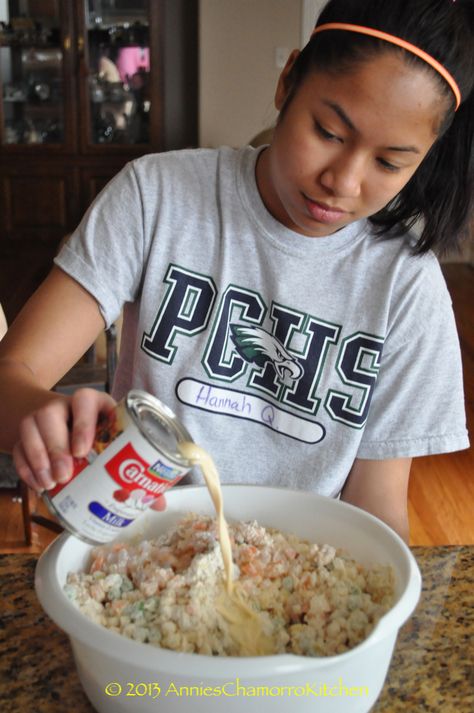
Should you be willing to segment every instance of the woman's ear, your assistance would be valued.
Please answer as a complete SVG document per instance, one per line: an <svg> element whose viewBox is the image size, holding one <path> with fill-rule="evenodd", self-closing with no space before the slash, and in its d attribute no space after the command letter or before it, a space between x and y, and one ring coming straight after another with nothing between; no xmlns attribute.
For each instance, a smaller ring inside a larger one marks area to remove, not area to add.
<svg viewBox="0 0 474 713"><path fill-rule="evenodd" d="M295 49L290 54L285 66L282 71L279 78L275 94L275 106L278 111L280 111L285 102L291 88L288 84L288 78L294 64L300 53L300 50Z"/></svg>

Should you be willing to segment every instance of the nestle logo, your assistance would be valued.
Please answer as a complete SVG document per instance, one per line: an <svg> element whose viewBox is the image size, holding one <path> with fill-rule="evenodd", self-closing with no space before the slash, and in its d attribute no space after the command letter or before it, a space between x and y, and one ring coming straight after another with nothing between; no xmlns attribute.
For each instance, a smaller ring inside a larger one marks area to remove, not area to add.
<svg viewBox="0 0 474 713"><path fill-rule="evenodd" d="M167 465L160 460L157 461L157 462L150 466L149 471L151 474L155 474L164 479L169 480L173 480L182 472L177 469Z"/></svg>

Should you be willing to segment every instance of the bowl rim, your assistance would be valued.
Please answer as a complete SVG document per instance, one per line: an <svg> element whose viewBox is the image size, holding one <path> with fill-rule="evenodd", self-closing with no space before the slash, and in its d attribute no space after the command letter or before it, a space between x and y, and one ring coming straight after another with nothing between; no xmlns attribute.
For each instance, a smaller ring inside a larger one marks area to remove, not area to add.
<svg viewBox="0 0 474 713"><path fill-rule="evenodd" d="M386 531L404 557L408 570L407 584L395 605L381 617L367 638L348 651L337 655L318 657L299 656L294 654L282 654L254 657L216 656L175 651L136 641L116 632L111 631L90 619L77 608L67 597L59 583L57 573L60 558L70 541L79 542L89 551L94 547L65 532L57 537L42 553L36 565L34 586L41 606L55 624L67 634L70 639L113 658L147 668L173 674L180 670L187 671L193 676L229 677L229 671L233 671L236 677L243 676L256 678L266 674L286 674L314 669L316 664L319 671L347 662L397 632L414 611L421 593L421 574L415 558L407 545L397 533L377 517L348 503L309 491L253 484L222 484L223 490L240 489L280 490L289 493L302 494L315 500L337 503L337 507L350 508L363 518L367 518ZM178 489L201 490L207 486L190 484ZM258 669L254 664L258 659Z"/></svg>

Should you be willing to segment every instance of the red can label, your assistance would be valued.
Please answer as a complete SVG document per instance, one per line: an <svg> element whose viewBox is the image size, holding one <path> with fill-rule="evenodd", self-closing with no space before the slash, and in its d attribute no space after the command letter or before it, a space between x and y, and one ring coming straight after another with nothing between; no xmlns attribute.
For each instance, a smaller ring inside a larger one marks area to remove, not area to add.
<svg viewBox="0 0 474 713"><path fill-rule="evenodd" d="M131 443L127 443L109 462L105 463L105 468L114 480L127 492L131 492L140 487L148 496L155 498L178 481L182 477L178 469L167 466L159 460L154 464L150 465L136 452ZM166 467L171 477L163 477L163 472Z"/></svg>

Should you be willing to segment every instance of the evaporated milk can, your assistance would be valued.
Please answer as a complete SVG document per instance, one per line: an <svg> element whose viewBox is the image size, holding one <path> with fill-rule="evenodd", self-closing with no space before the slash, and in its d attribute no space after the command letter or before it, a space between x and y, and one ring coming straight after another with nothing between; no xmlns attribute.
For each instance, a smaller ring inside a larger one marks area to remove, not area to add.
<svg viewBox="0 0 474 713"><path fill-rule="evenodd" d="M102 544L116 538L146 510L150 507L156 498L178 482L192 468L192 463L182 456L178 447L179 442L192 441L190 434L170 409L154 397L143 391L133 389L115 408L109 417L99 420L93 447L86 458L75 459L72 479L65 484L59 484L42 495L53 514L67 530L79 538L91 544Z"/></svg>

